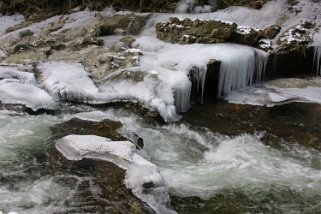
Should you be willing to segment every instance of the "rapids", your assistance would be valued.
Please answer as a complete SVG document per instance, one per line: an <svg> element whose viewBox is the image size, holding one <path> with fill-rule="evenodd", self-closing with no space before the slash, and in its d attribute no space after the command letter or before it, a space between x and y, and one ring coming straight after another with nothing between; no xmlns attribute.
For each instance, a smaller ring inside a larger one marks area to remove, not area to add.
<svg viewBox="0 0 321 214"><path fill-rule="evenodd" d="M211 207L215 210L229 210L217 201L219 197L226 198L227 204L235 203L234 208L231 206L229 211L237 207L247 212L252 213L258 210L264 211L285 213L316 212L320 210L321 184L321 155L319 151L298 145L285 142L277 147L266 144L261 140L265 133L245 134L229 136L211 131L204 127L200 127L184 122L165 125L152 125L140 116L123 109L110 109L106 111L99 111L99 120L106 118L122 121L126 130L133 131L143 138L145 147L138 153L159 167L168 192L172 195L172 203L175 209L184 213L206 213L206 208ZM90 120L97 119L97 111L91 113L87 107L78 107L75 112L89 112L85 114L75 114L68 112L55 116L44 115L38 116L33 116L4 111L0 112L1 121L0 144L1 173L0 194L0 211L6 213L11 212L26 213L61 212L75 211L78 213L99 212L100 190L94 183L92 177L69 174L51 169L48 155L54 139L49 128L60 122L65 121L75 116ZM184 200L193 200L196 206L204 206L204 209L195 210ZM84 182L90 185L83 189ZM239 198L239 194L246 198Z"/></svg>

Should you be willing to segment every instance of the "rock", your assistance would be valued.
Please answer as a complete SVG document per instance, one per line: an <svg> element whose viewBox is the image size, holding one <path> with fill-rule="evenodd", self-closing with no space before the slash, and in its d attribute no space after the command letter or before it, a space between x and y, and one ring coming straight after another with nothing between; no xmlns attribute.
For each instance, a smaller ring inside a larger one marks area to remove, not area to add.
<svg viewBox="0 0 321 214"><path fill-rule="evenodd" d="M262 141L268 143L272 142L270 138L276 135L278 139L276 143L280 143L284 140L291 143L297 143L310 148L314 148L321 151L321 136L320 127L321 109L320 104L296 103L286 104L269 108L261 106L242 105L213 101L212 103L208 102L203 105L194 106L189 112L185 114L183 120L187 122L192 122L196 125L202 127L206 127L215 132L225 135L234 136L246 133L253 134L262 131L266 132L266 134Z"/></svg>
<svg viewBox="0 0 321 214"><path fill-rule="evenodd" d="M212 21L203 21L197 20L193 21L188 18L181 20L176 17L171 17L168 22L156 23L156 29L157 37L162 40L172 43L186 44L199 43L211 44L218 43L229 42L247 45L267 51L272 51L272 40L277 36L281 29L279 26L275 25L270 26L265 29L256 29L249 27L245 26L241 26L237 27L235 23L230 24L225 22L210 20Z"/></svg>
<svg viewBox="0 0 321 214"><path fill-rule="evenodd" d="M251 46L256 46L258 42L263 36L263 32L260 30L248 27L238 27L236 32L233 32L232 37L231 35L230 41L234 43L243 44Z"/></svg>
<svg viewBox="0 0 321 214"><path fill-rule="evenodd" d="M125 138L121 136L119 132L117 130L121 128L122 124L119 122L106 119L100 122L89 121L83 120L77 118L73 118L73 119L63 123L55 125L52 129L52 132L60 137L61 137L72 134L91 135L95 135L103 137L106 137L113 140L125 140Z"/></svg>
<svg viewBox="0 0 321 214"><path fill-rule="evenodd" d="M268 39L272 40L273 39L280 33L281 29L281 27L277 25L273 25L271 26L266 28L261 31L263 31L262 33L265 38Z"/></svg>
<svg viewBox="0 0 321 214"><path fill-rule="evenodd" d="M263 7L263 5L269 1L271 0L221 0L219 3L220 8L225 8L231 6L247 6L252 8L259 9Z"/></svg>
<svg viewBox="0 0 321 214"><path fill-rule="evenodd" d="M153 213L168 210L167 206L170 202L165 200L158 204L155 199L159 194L163 194L164 197L169 196L165 189L163 179L159 172L158 167L144 158L136 152L135 146L131 143L127 141L112 141L109 139L100 137L93 135L69 135L58 140L55 145L57 156L60 156L59 161L66 162L68 163L63 166L73 165L80 163L90 163L93 161L101 161L107 163L107 166L115 165L115 167L107 168L105 167L97 169L94 164L96 174L102 182L102 184L106 184L109 176L112 178L112 183L117 185L108 185L112 187L112 192L119 191L122 193L127 193L125 187L130 190L138 197L142 200L146 202L148 206L136 199L136 203L128 208L134 209L129 213ZM125 202L128 202L128 198L134 199L133 194L124 194ZM155 210L153 210L147 206L151 207ZM110 171L108 173L103 171ZM117 192L116 195L120 196ZM107 178L103 176L108 176Z"/></svg>
<svg viewBox="0 0 321 214"><path fill-rule="evenodd" d="M124 184L125 177L126 175L126 171L115 164L111 162L89 159L85 159L78 161L73 161L69 160L63 156L60 152L56 151L51 151L51 159L52 164L57 170L61 171L66 171L71 174L88 176L92 177L92 181L95 185L99 187L101 191L98 200L92 200L91 204L94 204L92 212L97 213L110 213L112 214L123 213L125 208L129 213L141 214L154 213L154 212L150 207L140 200L129 190L128 190Z"/></svg>
<svg viewBox="0 0 321 214"><path fill-rule="evenodd" d="M257 48L261 49L265 51L272 51L273 40L279 33L281 29L282 28L276 25L271 26L261 30L245 26L241 26L237 27L237 31L233 33L229 41L235 43L248 45Z"/></svg>
<svg viewBox="0 0 321 214"><path fill-rule="evenodd" d="M123 38L119 40L125 44L125 47L130 48L132 48L132 44L136 41L135 40L134 38L130 36L125 36L127 37L123 37Z"/></svg>
<svg viewBox="0 0 321 214"><path fill-rule="evenodd" d="M120 35L137 35L145 25L147 20L149 16L145 15L137 16L139 15L126 15L122 16L116 16L108 17L98 16L97 23L94 27L94 35L97 36Z"/></svg>
<svg viewBox="0 0 321 214"><path fill-rule="evenodd" d="M287 52L295 51L304 53L309 44L311 44L313 40L313 30L314 24L310 22L306 21L305 21L300 24L293 27L292 27L284 32L280 37L278 41L279 46L277 50L278 53L282 52L286 53Z"/></svg>
<svg viewBox="0 0 321 214"><path fill-rule="evenodd" d="M231 24L219 21L202 21L198 20L192 21L188 18L181 20L175 17L171 17L168 22L164 23L156 23L156 29L157 37L162 40L173 43L185 44L198 43L204 43L208 44L221 43L227 41L236 30L237 25L235 23Z"/></svg>
<svg viewBox="0 0 321 214"><path fill-rule="evenodd" d="M34 34L31 30L27 29L28 30L22 31L20 32L19 35L20 38L28 36L32 36Z"/></svg>

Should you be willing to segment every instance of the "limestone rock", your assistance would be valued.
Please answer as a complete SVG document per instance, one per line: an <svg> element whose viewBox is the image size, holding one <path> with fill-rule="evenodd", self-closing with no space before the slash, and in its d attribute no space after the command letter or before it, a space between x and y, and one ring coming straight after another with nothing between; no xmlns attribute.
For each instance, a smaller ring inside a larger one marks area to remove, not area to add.
<svg viewBox="0 0 321 214"><path fill-rule="evenodd" d="M279 45L277 52L283 52L285 53L293 51L303 52L304 53L306 48L312 43L313 39L313 32L314 24L310 22L306 21L305 21L300 24L292 27L284 32L281 36L278 41Z"/></svg>
<svg viewBox="0 0 321 214"><path fill-rule="evenodd" d="M232 33L236 31L237 24L231 24L219 21L203 21L197 20L193 21L188 18L181 20L173 16L168 22L164 23L157 23L156 27L157 37L162 40L173 43L185 44L198 43L204 43L209 44L220 43L224 42L231 37Z"/></svg>

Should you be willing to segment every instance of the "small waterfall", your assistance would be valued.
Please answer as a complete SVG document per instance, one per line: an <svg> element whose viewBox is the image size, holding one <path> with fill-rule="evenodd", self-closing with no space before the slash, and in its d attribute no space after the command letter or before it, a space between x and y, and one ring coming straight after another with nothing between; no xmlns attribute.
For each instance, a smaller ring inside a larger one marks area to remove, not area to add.
<svg viewBox="0 0 321 214"><path fill-rule="evenodd" d="M218 6L217 0L208 0L208 3L206 4L202 4L202 6L198 0L181 0L178 4L176 8L176 12L179 13L206 13L213 12L217 10Z"/></svg>
<svg viewBox="0 0 321 214"><path fill-rule="evenodd" d="M242 89L249 85L253 84L254 82L258 82L262 80L262 78L265 74L265 69L268 57L267 53L261 50L253 49L253 54L247 57L247 59L230 61L222 61L220 69L218 88L218 96L223 96L234 90Z"/></svg>

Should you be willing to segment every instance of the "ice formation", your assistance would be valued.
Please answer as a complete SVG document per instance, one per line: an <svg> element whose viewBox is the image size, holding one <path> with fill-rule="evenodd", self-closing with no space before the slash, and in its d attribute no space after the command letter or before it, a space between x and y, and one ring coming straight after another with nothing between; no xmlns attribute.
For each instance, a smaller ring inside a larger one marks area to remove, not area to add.
<svg viewBox="0 0 321 214"><path fill-rule="evenodd" d="M176 111L174 96L174 89L177 96L184 96L186 91L183 84L178 81L185 81L190 89L190 83L185 74L182 78L177 78L173 80L169 79L168 80L175 83L169 84L159 79L158 73L151 70L144 71L144 67L139 67L130 69L117 71L111 75L106 77L99 83L95 84L87 72L81 64L74 63L54 62L39 63L39 69L43 79L42 85L55 99L59 100L74 101L92 104L102 104L120 101L127 101L140 102L144 106L153 110L157 110L165 121L173 121L179 118ZM185 98L181 103L177 103L178 108L185 110L189 109L184 106Z"/></svg>
<svg viewBox="0 0 321 214"><path fill-rule="evenodd" d="M321 104L321 82L319 78L310 80L290 79L282 79L269 82L262 85L259 85L247 88L245 90L235 91L228 94L224 99L232 103L241 104L248 104L255 105L268 106L269 107L286 103L296 102L300 102L317 103Z"/></svg>
<svg viewBox="0 0 321 214"><path fill-rule="evenodd" d="M55 110L58 107L52 97L45 91L39 88L34 85L28 84L22 84L13 80L8 81L0 80L0 102L4 104L14 104L23 105L35 111L41 109Z"/></svg>
<svg viewBox="0 0 321 214"><path fill-rule="evenodd" d="M41 73L43 80L42 86L53 96L57 99L69 101L77 101L88 102L93 96L99 92L99 90L92 81L82 65L77 63L51 62L47 62L41 63L38 67Z"/></svg>
<svg viewBox="0 0 321 214"><path fill-rule="evenodd" d="M319 29L319 32L314 35L314 54L313 63L316 70L316 73L319 75L321 75L321 69L320 65L321 55L321 29Z"/></svg>
<svg viewBox="0 0 321 214"><path fill-rule="evenodd" d="M0 79L12 79L16 80L20 83L27 84L31 84L35 85L36 84L36 80L34 74L32 73L27 72L23 72L19 71L17 66L11 65L13 66L0 66Z"/></svg>
<svg viewBox="0 0 321 214"><path fill-rule="evenodd" d="M5 66L0 66L0 102L3 104L14 104L23 105L35 111L42 109L46 109L53 110L57 108L56 104L52 97L45 91L37 87L35 78L33 73L24 72L18 71L15 67Z"/></svg>
<svg viewBox="0 0 321 214"><path fill-rule="evenodd" d="M169 197L164 185L163 179L159 172L158 167L145 159L140 155L136 153L136 148L134 144L128 141L112 141L106 138L90 135L71 135L64 137L56 142L56 149L67 159L77 161L85 158L98 160L109 161L126 170L125 184L127 188L131 189L133 193L158 213L170 214L170 213L174 214L175 212L167 208L166 205L168 203ZM147 190L142 186L147 183L152 183L154 187Z"/></svg>

